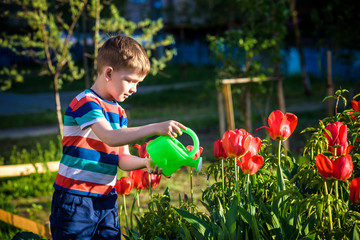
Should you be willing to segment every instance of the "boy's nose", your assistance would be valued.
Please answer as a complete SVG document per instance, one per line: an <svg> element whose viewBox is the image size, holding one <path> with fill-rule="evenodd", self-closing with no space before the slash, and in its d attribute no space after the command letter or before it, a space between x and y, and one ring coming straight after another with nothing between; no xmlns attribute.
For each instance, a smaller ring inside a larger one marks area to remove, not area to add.
<svg viewBox="0 0 360 240"><path fill-rule="evenodd" d="M137 91L137 87L135 84L134 86L130 88L130 90L132 93L136 93Z"/></svg>

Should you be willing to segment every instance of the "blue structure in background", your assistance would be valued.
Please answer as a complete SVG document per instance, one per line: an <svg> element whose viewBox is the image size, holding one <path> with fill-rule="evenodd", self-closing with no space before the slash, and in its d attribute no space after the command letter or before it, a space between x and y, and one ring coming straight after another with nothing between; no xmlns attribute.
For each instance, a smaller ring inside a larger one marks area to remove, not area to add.
<svg viewBox="0 0 360 240"><path fill-rule="evenodd" d="M341 50L336 53L336 56L333 51L332 58L332 75L334 80L340 79L344 81L360 81L360 51L352 51L351 53L347 50ZM211 52L206 43L195 39L193 42L181 43L178 40L174 46L177 50L177 56L174 57L172 61L174 64L185 63L192 64L196 66L203 65L210 65L214 64L211 58ZM305 47L303 50L305 61L305 65L307 73L325 80L327 72L327 55L326 53L328 49L311 47ZM291 47L282 51L283 60L282 65L282 70L284 75L293 74L301 74L300 56L296 47ZM338 56L343 55L353 56L350 60L346 61Z"/></svg>

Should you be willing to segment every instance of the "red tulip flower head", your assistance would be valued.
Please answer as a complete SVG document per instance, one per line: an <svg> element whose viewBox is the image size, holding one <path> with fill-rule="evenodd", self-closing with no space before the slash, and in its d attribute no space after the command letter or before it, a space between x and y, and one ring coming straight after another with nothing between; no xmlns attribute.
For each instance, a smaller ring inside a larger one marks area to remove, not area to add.
<svg viewBox="0 0 360 240"><path fill-rule="evenodd" d="M203 151L203 147L199 146L199 148L197 152L196 153L192 158L196 160L199 159ZM189 145L186 147L188 151L192 151L194 146L193 145Z"/></svg>
<svg viewBox="0 0 360 240"><path fill-rule="evenodd" d="M346 155L338 158L334 161L334 177L337 179L342 180L346 180L350 178L352 174L353 168L353 164L351 155Z"/></svg>
<svg viewBox="0 0 360 240"><path fill-rule="evenodd" d="M129 175L132 180L133 178L134 188L138 189L142 189L144 188L142 182L142 178L144 171L142 170L136 170L134 171L130 171Z"/></svg>
<svg viewBox="0 0 360 240"><path fill-rule="evenodd" d="M262 128L266 128L270 135L273 140L279 141L279 140L283 141L287 139L293 132L295 129L297 125L298 119L295 114L289 113L283 114L280 110L276 110L271 113L268 118L268 123L269 127L265 126L261 127L256 130L258 130Z"/></svg>
<svg viewBox="0 0 360 240"><path fill-rule="evenodd" d="M129 177L122 177L118 180L117 181L115 187L116 190L119 195L128 195L131 191L133 187L133 180Z"/></svg>
<svg viewBox="0 0 360 240"><path fill-rule="evenodd" d="M332 123L328 123L328 124L325 129L328 130L324 132L325 137L327 138L328 144L329 145L328 150L332 152L333 153L335 153L335 148L336 150L336 154L337 156L346 154L351 150L353 146L349 146L348 144L347 137L347 125L345 125L340 122L336 122Z"/></svg>
<svg viewBox="0 0 360 240"><path fill-rule="evenodd" d="M237 160L237 164L241 169L243 172L243 173L252 175L254 174L260 169L264 162L264 160L262 156L258 155L251 156L251 154L247 154L241 158L241 162L240 160Z"/></svg>
<svg viewBox="0 0 360 240"><path fill-rule="evenodd" d="M240 157L244 156L247 152L250 144L253 137L247 132L243 129L237 129L235 130L229 130L224 133L222 140L223 146L225 151L230 158L236 157Z"/></svg>
<svg viewBox="0 0 360 240"><path fill-rule="evenodd" d="M351 102L352 109L355 111L360 112L360 99L359 101L353 100Z"/></svg>
<svg viewBox="0 0 360 240"><path fill-rule="evenodd" d="M161 179L161 175L158 175L150 173L151 187L153 189L155 189L159 184ZM145 189L149 189L149 180L148 171L144 171L142 177L142 184Z"/></svg>
<svg viewBox="0 0 360 240"><path fill-rule="evenodd" d="M360 178L355 178L351 181L350 186L350 201L355 205L356 205L360 204Z"/></svg>
<svg viewBox="0 0 360 240"><path fill-rule="evenodd" d="M250 175L254 174L260 169L264 162L264 160L262 156L256 154L259 152L261 146L261 142L260 138L256 137L257 138L252 138L252 140L250 144L248 152L241 158L241 161L237 159L237 164L245 174L250 174Z"/></svg>
<svg viewBox="0 0 360 240"><path fill-rule="evenodd" d="M352 160L351 155L347 155L339 157L334 161L331 160L324 155L323 154L319 154L316 158L316 166L320 174L320 175L326 179L332 178L333 177L339 180L346 180L350 178L352 174L353 168L353 164Z"/></svg>
<svg viewBox="0 0 360 240"><path fill-rule="evenodd" d="M221 139L217 139L214 143L214 154L215 158L220 159L224 159L228 158L228 156L224 149L223 144L223 140Z"/></svg>
<svg viewBox="0 0 360 240"><path fill-rule="evenodd" d="M149 154L147 152L146 147L147 145L151 140L147 142L146 142L141 145L137 144L135 144L132 146L138 148L138 152L140 157L143 158L150 158Z"/></svg>

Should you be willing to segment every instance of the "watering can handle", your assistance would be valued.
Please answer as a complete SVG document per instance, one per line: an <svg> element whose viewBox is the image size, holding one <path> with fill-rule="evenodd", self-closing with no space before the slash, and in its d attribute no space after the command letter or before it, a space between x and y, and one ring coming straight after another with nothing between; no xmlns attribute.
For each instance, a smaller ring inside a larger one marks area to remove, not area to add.
<svg viewBox="0 0 360 240"><path fill-rule="evenodd" d="M188 130L182 130L183 132L189 134L193 141L193 146L194 146L192 151L190 151L189 156L191 158L196 154L199 148L199 140L197 136L194 131L189 128L186 129Z"/></svg>

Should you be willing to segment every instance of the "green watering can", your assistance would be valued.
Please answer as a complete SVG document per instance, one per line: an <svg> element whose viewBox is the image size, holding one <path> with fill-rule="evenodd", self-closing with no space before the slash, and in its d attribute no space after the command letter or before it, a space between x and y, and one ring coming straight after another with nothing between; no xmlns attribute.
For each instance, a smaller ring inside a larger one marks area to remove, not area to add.
<svg viewBox="0 0 360 240"><path fill-rule="evenodd" d="M163 175L169 176L179 169L180 167L185 166L194 167L198 173L201 169L202 165L202 157L196 160L191 158L195 155L199 148L199 140L197 136L191 129L187 128L187 130L183 130L183 132L191 136L193 143L193 147L192 151L187 150L182 143L177 140L176 138L172 138L168 136L160 136L153 140L148 143L146 148L148 153L150 157L157 166L163 170Z"/></svg>

